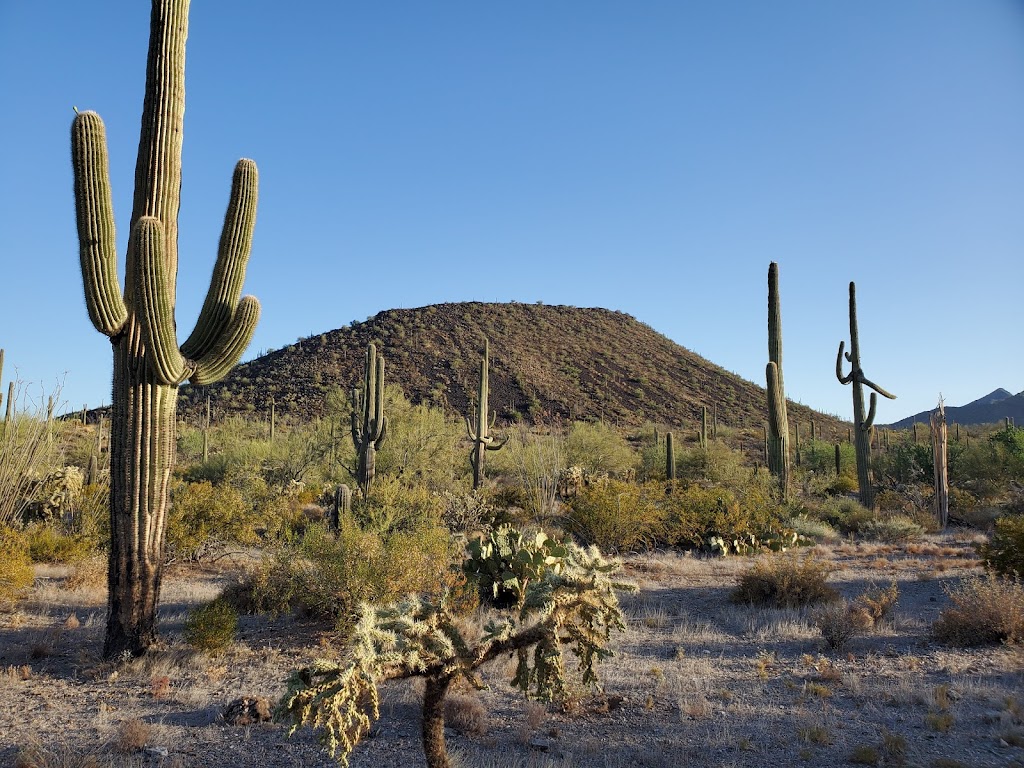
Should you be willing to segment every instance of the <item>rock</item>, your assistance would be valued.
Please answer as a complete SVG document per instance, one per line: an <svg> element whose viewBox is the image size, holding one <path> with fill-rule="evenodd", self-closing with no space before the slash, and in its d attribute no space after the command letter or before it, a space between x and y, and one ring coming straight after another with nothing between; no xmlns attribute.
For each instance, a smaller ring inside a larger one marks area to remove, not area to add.
<svg viewBox="0 0 1024 768"><path fill-rule="evenodd" d="M230 725L241 726L246 726L263 722L268 722L272 719L269 699L259 696L244 696L229 703L222 714L224 721Z"/></svg>

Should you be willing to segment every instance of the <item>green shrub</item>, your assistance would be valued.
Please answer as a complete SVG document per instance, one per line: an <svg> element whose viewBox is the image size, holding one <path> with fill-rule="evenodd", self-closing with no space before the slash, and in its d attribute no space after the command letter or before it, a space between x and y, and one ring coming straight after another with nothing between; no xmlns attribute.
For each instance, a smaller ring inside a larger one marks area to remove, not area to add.
<svg viewBox="0 0 1024 768"><path fill-rule="evenodd" d="M996 520L993 534L989 542L977 548L986 568L1002 575L1011 575L1024 579L1024 516L1007 516Z"/></svg>
<svg viewBox="0 0 1024 768"><path fill-rule="evenodd" d="M8 608L24 596L34 583L34 574L25 539L20 533L12 529L0 526L0 608Z"/></svg>
<svg viewBox="0 0 1024 768"><path fill-rule="evenodd" d="M394 531L387 534L364 530L350 517L342 520L337 536L321 524L310 525L300 541L266 557L255 570L240 583L226 590L225 596L241 610L259 613L283 613L298 611L317 617L333 619L343 634L350 630L362 601L385 602L399 599L410 593L436 594L458 582L451 572L454 547L448 530L440 525L425 525L408 531Z"/></svg>
<svg viewBox="0 0 1024 768"><path fill-rule="evenodd" d="M959 646L974 646L1001 642L1018 643L1024 641L1024 587L1019 581L1005 577L1000 577L990 573L986 578L968 577L955 587L946 590L952 605L943 610L932 626L932 633L941 642Z"/></svg>
<svg viewBox="0 0 1024 768"><path fill-rule="evenodd" d="M778 550L796 544L795 532L783 525L780 509L766 489L756 485L748 486L740 499L732 490L719 487L707 487L697 484L682 487L678 485L665 497L664 538L666 544L688 548L711 548L722 553L748 553L765 548Z"/></svg>
<svg viewBox="0 0 1024 768"><path fill-rule="evenodd" d="M221 653L234 642L239 618L237 611L228 601L218 598L189 612L185 622L184 636L187 643L198 650L210 653Z"/></svg>
<svg viewBox="0 0 1024 768"><path fill-rule="evenodd" d="M563 527L585 545L593 544L603 551L625 552L651 548L663 538L663 524L665 492L663 484L656 482L641 485L610 479L583 487L577 496L569 501Z"/></svg>
<svg viewBox="0 0 1024 768"><path fill-rule="evenodd" d="M839 600L839 593L825 582L832 570L828 565L809 556L803 557L785 555L766 557L760 560L748 571L739 577L738 584L730 596L731 602L780 608L797 608L817 603Z"/></svg>
<svg viewBox="0 0 1024 768"><path fill-rule="evenodd" d="M255 531L257 520L252 509L245 501L239 491L229 485L214 485L206 480L198 483L180 483L172 489L171 502L167 525L167 545L170 555L188 560L197 560L227 543L253 544L259 541Z"/></svg>
<svg viewBox="0 0 1024 768"><path fill-rule="evenodd" d="M97 552L94 541L81 535L65 531L63 526L55 521L47 522L32 523L26 527L23 533L32 562L74 564Z"/></svg>
<svg viewBox="0 0 1024 768"><path fill-rule="evenodd" d="M638 458L626 440L612 427L601 422L574 422L565 440L566 466L580 466L592 475L604 473L621 478L636 467Z"/></svg>
<svg viewBox="0 0 1024 768"><path fill-rule="evenodd" d="M860 525L860 533L867 538L885 542L894 543L916 540L921 538L925 532L924 528L918 523L906 515L897 514L873 519Z"/></svg>

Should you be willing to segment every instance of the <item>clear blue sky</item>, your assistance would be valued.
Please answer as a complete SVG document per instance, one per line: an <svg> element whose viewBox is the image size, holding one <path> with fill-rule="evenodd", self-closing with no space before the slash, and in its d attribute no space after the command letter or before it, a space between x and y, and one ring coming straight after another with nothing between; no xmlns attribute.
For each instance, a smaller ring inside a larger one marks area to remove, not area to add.
<svg viewBox="0 0 1024 768"><path fill-rule="evenodd" d="M235 160L254 157L262 173L259 215L246 289L263 301L263 318L247 357L388 309L462 300L541 302L621 309L714 362L763 386L766 344L766 273L770 260L780 262L787 395L796 401L849 418L851 392L834 379L835 350L847 334L847 284L857 281L864 372L901 398L880 408L879 423L932 407L941 393L955 406L999 388L1024 390L1024 357L1019 349L1024 239L1024 3L1007 0L778 0L486 2L280 2L220 0L193 4L188 51L177 317L181 339L190 331L206 290ZM0 127L0 346L8 350L4 374L50 386L60 379L68 409L109 402L110 346L88 323L78 267L68 136L74 107L98 111L107 123L121 251L126 242L147 46L149 4L138 0L30 3L0 0L0 83L5 115Z"/></svg>

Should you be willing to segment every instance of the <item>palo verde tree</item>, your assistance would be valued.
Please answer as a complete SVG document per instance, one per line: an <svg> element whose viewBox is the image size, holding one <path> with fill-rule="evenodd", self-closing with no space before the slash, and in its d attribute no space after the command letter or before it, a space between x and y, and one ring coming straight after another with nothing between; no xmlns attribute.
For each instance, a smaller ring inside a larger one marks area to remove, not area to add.
<svg viewBox="0 0 1024 768"><path fill-rule="evenodd" d="M836 363L836 376L841 384L852 384L854 412L854 440L858 477L860 502L869 509L873 507L874 497L873 481L870 464L870 438L876 412L877 400L876 392L890 399L896 399L896 396L889 393L865 377L861 365L856 308L855 282L850 281L849 288L850 350L844 357L851 365L851 371L844 376L842 370L845 342L840 342ZM869 411L866 416L864 410L863 386L871 388Z"/></svg>
<svg viewBox="0 0 1024 768"><path fill-rule="evenodd" d="M768 411L767 459L770 471L777 477L782 501L786 502L789 492L790 476L789 429L782 365L782 333L777 262L770 262L768 277L768 341L769 361L766 366L767 399Z"/></svg>
<svg viewBox="0 0 1024 768"><path fill-rule="evenodd" d="M178 214L180 203L185 51L188 23L189 0L153 0L144 103L123 291L118 280L114 219L104 124L94 112L79 113L72 124L72 157L81 267L88 314L95 328L110 339L113 350L110 510L111 516L108 612L104 651L105 657L143 653L157 638L156 617L164 555L170 474L175 455L177 387L185 380L201 385L221 379L238 360L251 339L261 310L255 297L240 297L251 246L257 203L257 171L254 162L242 159L236 166L217 258L207 296L193 333L178 347L174 315L178 251Z"/></svg>
<svg viewBox="0 0 1024 768"><path fill-rule="evenodd" d="M470 454L470 461L473 471L473 490L479 489L483 483L484 477L485 454L487 450L494 451L501 449L507 440L496 441L489 433L489 428L493 426L493 419L488 422L489 374L489 342L485 339L484 351L480 366L480 379L477 403L476 426L475 430L469 416L465 420L468 435L473 444Z"/></svg>

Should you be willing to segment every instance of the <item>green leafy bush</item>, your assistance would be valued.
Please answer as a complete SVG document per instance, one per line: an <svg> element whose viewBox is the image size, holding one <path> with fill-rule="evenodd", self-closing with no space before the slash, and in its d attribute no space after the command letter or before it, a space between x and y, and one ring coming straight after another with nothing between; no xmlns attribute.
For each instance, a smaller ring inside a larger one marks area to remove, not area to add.
<svg viewBox="0 0 1024 768"><path fill-rule="evenodd" d="M198 560L208 553L229 542L252 545L260 540L255 531L258 519L239 491L229 485L214 485L206 480L198 483L180 483L172 489L171 502L167 526L167 544L169 552L174 556L189 560Z"/></svg>
<svg viewBox="0 0 1024 768"><path fill-rule="evenodd" d="M583 487L575 498L569 501L563 527L585 545L594 544L603 551L626 552L651 548L664 539L663 519L665 514L665 495L664 484L657 482L638 484L609 479Z"/></svg>
<svg viewBox="0 0 1024 768"><path fill-rule="evenodd" d="M185 622L184 636L187 643L198 650L210 653L220 653L227 649L234 641L239 619L238 613L228 601L218 598L189 612Z"/></svg>
<svg viewBox="0 0 1024 768"><path fill-rule="evenodd" d="M990 541L977 548L985 566L998 574L1024 578L1024 516L1006 516L997 520Z"/></svg>
<svg viewBox="0 0 1024 768"><path fill-rule="evenodd" d="M34 574L29 556L26 542L20 532L0 525L0 608L8 608L24 596L28 589L32 587L34 582Z"/></svg>

